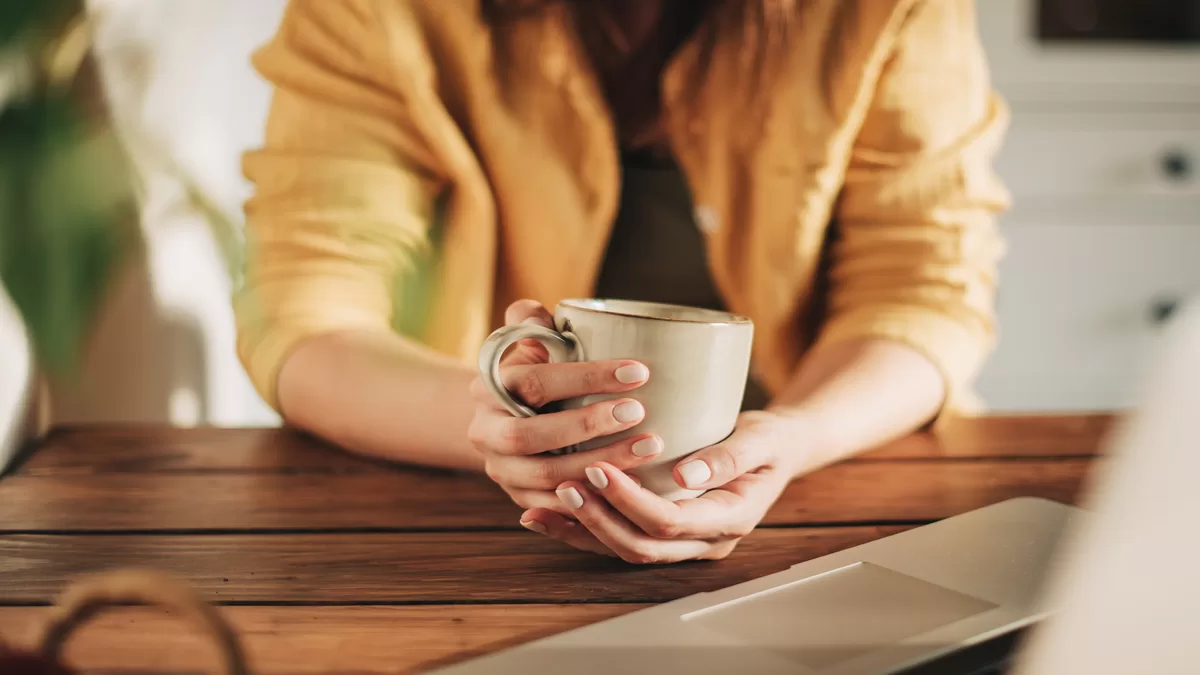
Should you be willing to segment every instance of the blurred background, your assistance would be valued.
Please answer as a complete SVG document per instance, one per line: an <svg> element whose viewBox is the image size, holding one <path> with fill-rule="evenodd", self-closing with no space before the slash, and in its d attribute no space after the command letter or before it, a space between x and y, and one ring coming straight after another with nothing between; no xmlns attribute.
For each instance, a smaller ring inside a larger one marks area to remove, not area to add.
<svg viewBox="0 0 1200 675"><path fill-rule="evenodd" d="M270 91L249 66L249 54L273 33L287 0L87 0L85 8L91 39L76 58L80 74L63 92L72 102L105 99L118 150L103 148L115 173L128 169L136 178L136 195L114 195L102 238L77 237L74 252L28 236L13 166L13 144L31 68L5 30L21 17L0 9L0 120L1 175L0 264L8 293L0 289L0 468L25 438L52 424L128 422L231 426L276 425L279 418L255 395L234 353L234 332L229 297L237 278L237 238L247 186L240 174L240 154L260 142ZM979 392L991 411L1052 412L1120 409L1131 405L1158 336L1181 302L1200 286L1200 0L977 0L978 14L996 85L1013 107L1013 124L997 168L1013 193L1015 207L1002 221L1010 249L1001 271L999 348L979 381ZM83 252L89 273L64 286L46 278L16 284L18 271L42 258L25 255L30 250L59 264ZM57 296L71 299L54 305L81 310L96 305L86 322L73 328L71 317L31 315L30 307ZM89 178L76 178L61 193L105 200ZM68 4L67 0L2 0L11 7ZM71 61L71 44L56 44L58 61ZM36 359L32 344L58 345ZM132 237L106 236L124 223ZM86 289L103 288L91 303Z"/></svg>

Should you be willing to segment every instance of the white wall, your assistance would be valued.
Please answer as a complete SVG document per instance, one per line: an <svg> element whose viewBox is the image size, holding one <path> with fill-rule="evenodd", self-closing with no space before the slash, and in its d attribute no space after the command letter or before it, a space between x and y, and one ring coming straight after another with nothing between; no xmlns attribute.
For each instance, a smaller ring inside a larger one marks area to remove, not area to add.
<svg viewBox="0 0 1200 675"><path fill-rule="evenodd" d="M178 184L141 154L134 157L148 185L142 221L148 245L146 258L130 264L118 282L97 326L80 382L53 386L51 420L55 424L112 421L161 422L231 426L276 424L277 418L253 391L234 353L235 332L230 307L231 281L203 216L189 209ZM286 0L91 0L88 7L98 17L97 48L102 77L119 125L161 142L223 208L240 221L241 204L250 191L240 172L240 153L260 142L270 90L249 67L250 52L274 33Z"/></svg>
<svg viewBox="0 0 1200 675"><path fill-rule="evenodd" d="M28 342L24 328L7 293L0 287L0 471L1 473L19 448L26 430L27 412L31 386L31 361Z"/></svg>

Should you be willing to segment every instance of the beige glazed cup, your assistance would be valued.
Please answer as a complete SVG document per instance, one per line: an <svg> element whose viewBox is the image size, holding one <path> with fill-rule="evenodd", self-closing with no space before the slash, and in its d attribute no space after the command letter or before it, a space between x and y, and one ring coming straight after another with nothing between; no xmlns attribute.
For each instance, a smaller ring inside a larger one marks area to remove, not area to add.
<svg viewBox="0 0 1200 675"><path fill-rule="evenodd" d="M645 302L603 299L573 299L560 302L555 311L556 332L540 326L524 324L500 328L486 340L480 352L479 369L483 384L514 415L528 417L539 414L504 389L499 376L500 358L509 347L520 340L535 339L546 346L554 362L631 359L646 364L651 376L644 385L628 393L586 396L560 402L564 408L579 408L601 400L623 397L639 400L647 411L644 420L634 428L572 447L566 451L582 451L601 447L635 434L654 433L663 440L664 450L654 461L631 471L647 489L670 500L694 497L703 492L680 487L673 478L673 466L686 455L724 440L733 431L740 409L748 374L754 326L749 319L720 311Z"/></svg>

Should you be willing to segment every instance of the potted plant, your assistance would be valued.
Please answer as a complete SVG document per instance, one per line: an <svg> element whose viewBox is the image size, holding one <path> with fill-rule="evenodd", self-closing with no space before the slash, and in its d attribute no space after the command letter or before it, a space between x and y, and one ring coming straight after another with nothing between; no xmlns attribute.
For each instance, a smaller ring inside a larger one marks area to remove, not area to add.
<svg viewBox="0 0 1200 675"><path fill-rule="evenodd" d="M238 228L156 142L133 128L115 129L92 57L92 20L83 0L5 0L0 3L0 282L10 299L31 346L35 368L40 374L68 383L77 377L90 329L119 271L144 247L137 204L143 187L130 159L131 152L171 174L184 189L190 208L200 211L210 225L232 276L240 271ZM8 438L16 412L0 409L0 456ZM11 350L0 354L0 365L18 360ZM13 382L0 382L0 388L14 386ZM7 402L0 391L0 408Z"/></svg>

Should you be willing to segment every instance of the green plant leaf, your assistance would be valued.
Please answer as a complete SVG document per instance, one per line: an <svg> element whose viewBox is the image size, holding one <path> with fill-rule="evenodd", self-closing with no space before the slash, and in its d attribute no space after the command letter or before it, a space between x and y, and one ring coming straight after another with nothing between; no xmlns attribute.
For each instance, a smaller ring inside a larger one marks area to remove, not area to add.
<svg viewBox="0 0 1200 675"><path fill-rule="evenodd" d="M0 276L27 327L40 363L55 375L68 376L74 373L91 323L121 260L136 248L139 240L132 182L126 158L111 130L88 125L81 110L66 94L55 94L14 104L0 113Z"/></svg>
<svg viewBox="0 0 1200 675"><path fill-rule="evenodd" d="M52 29L53 25L67 16L72 16L78 8L80 0L0 0L0 49L6 48L14 43L35 33L46 34L48 29Z"/></svg>

